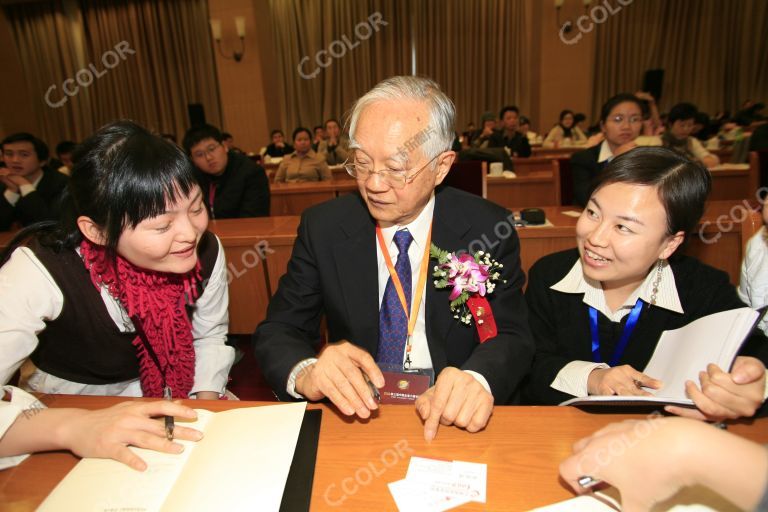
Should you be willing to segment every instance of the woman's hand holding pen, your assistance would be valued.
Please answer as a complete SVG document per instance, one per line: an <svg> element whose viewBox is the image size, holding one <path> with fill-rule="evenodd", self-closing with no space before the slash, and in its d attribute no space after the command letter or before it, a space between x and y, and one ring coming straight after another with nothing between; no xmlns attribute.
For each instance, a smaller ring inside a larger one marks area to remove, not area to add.
<svg viewBox="0 0 768 512"><path fill-rule="evenodd" d="M623 365L609 368L597 368L590 373L587 384L588 391L590 395L618 395L629 396L633 395L637 396L650 395L643 387L658 389L662 386L662 382L640 372L628 365Z"/></svg>
<svg viewBox="0 0 768 512"><path fill-rule="evenodd" d="M56 423L54 434L57 446L68 449L82 457L112 458L140 471L146 470L147 465L141 458L128 448L129 445L169 453L179 453L183 451L183 445L166 439L164 423L151 418L162 416L172 416L185 419L194 420L197 416L194 410L178 403L166 401L152 402L124 402L105 409L90 411L75 409L53 409L43 410L40 414L55 411L61 416ZM202 433L194 429L176 425L173 434L175 439L195 441L202 439Z"/></svg>

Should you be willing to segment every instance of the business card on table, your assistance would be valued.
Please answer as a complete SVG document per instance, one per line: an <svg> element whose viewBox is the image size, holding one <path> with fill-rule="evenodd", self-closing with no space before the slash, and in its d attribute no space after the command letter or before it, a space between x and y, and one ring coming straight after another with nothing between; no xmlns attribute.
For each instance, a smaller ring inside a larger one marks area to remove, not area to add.
<svg viewBox="0 0 768 512"><path fill-rule="evenodd" d="M424 511L444 511L472 501L486 503L487 464L456 461L446 461L412 456L405 479L388 485L400 512L415 510Z"/></svg>

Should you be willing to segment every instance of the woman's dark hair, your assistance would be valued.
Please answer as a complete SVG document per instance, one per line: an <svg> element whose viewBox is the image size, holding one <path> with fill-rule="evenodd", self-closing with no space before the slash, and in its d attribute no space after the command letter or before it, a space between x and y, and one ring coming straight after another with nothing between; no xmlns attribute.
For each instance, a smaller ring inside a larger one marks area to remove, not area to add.
<svg viewBox="0 0 768 512"><path fill-rule="evenodd" d="M611 112L615 107L622 103L628 102L635 103L640 109L644 118L646 115L647 106L639 99L635 95L628 93L621 93L612 97L602 106L600 116L600 122L605 123Z"/></svg>
<svg viewBox="0 0 768 512"><path fill-rule="evenodd" d="M668 122L670 125L677 121L683 121L691 119L695 119L698 113L698 110L696 106L690 103L678 103L671 108L668 115Z"/></svg>
<svg viewBox="0 0 768 512"><path fill-rule="evenodd" d="M575 125L575 120L573 111L567 109L560 112L558 124L564 133L564 137L572 137L572 130ZM564 126L563 123L564 118L570 114L572 117L573 121L571 126L569 127Z"/></svg>
<svg viewBox="0 0 768 512"><path fill-rule="evenodd" d="M299 133L303 132L307 133L310 140L312 139L313 135L308 128L304 127L298 127L293 131L291 140L294 141Z"/></svg>
<svg viewBox="0 0 768 512"><path fill-rule="evenodd" d="M593 193L605 186L616 183L624 183L656 187L659 199L666 211L667 223L667 236L681 231L687 234L694 230L704 213L705 203L711 189L711 179L710 172L700 164L691 161L675 151L661 147L637 147L613 159L597 177L593 184Z"/></svg>
<svg viewBox="0 0 768 512"><path fill-rule="evenodd" d="M114 250L125 227L136 227L141 221L165 213L168 203L189 195L197 184L193 171L193 165L183 150L130 121L119 121L104 126L80 145L74 156L75 163L64 200L62 220L58 223L49 222L33 225L21 231L10 244L0 263L4 262L14 247L31 235L39 232L40 242L58 251L64 248L72 249L82 241L82 235L76 223L78 216L87 216L104 231L105 247Z"/></svg>

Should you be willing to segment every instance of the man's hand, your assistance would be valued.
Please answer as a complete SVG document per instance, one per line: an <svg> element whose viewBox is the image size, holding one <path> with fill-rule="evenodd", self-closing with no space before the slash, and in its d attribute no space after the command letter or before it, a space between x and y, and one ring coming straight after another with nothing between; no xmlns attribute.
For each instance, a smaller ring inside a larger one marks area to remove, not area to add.
<svg viewBox="0 0 768 512"><path fill-rule="evenodd" d="M31 184L26 178L13 174L6 170L5 174L0 173L0 180L6 187L6 188L15 193L19 193L20 186L25 185Z"/></svg>
<svg viewBox="0 0 768 512"><path fill-rule="evenodd" d="M439 424L448 425L455 425L470 432L477 432L485 427L493 411L493 397L471 374L454 367L446 367L439 375L434 386L430 388L417 399L415 403L418 413L425 422L424 427L424 438L429 441L435 438Z"/></svg>
<svg viewBox="0 0 768 512"><path fill-rule="evenodd" d="M380 388L384 386L384 376L369 353L346 340L335 343L328 344L320 354L317 362L308 367L297 377L295 386L296 392L313 401L326 397L347 416L355 414L361 418L369 418L371 410L376 410L378 406L361 372L365 372L376 387Z"/></svg>
<svg viewBox="0 0 768 512"><path fill-rule="evenodd" d="M493 133L493 127L489 125L484 127L482 133L481 132L481 137L490 137Z"/></svg>
<svg viewBox="0 0 768 512"><path fill-rule="evenodd" d="M658 389L662 386L662 382L655 379L636 370L629 365L623 365L610 368L598 368L592 371L588 377L587 387L589 395L610 395L633 396L649 396L651 394L641 388L646 387Z"/></svg>
<svg viewBox="0 0 768 512"><path fill-rule="evenodd" d="M752 357L738 356L735 361L732 372L728 373L713 364L708 365L706 372L700 372L700 389L691 380L686 383L686 393L695 403L698 409L690 409L672 406L666 406L665 411L678 415L701 420L719 421L753 416L764 400L766 376L766 369L762 362Z"/></svg>

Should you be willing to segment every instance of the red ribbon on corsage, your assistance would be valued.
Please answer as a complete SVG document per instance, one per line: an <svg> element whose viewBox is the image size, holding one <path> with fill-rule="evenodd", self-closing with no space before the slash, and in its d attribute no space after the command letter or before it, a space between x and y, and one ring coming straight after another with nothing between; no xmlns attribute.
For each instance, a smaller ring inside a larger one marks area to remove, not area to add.
<svg viewBox="0 0 768 512"><path fill-rule="evenodd" d="M476 295L471 295L467 301L467 305L475 321L480 343L483 343L489 339L496 337L498 333L496 323L488 300L484 297Z"/></svg>

